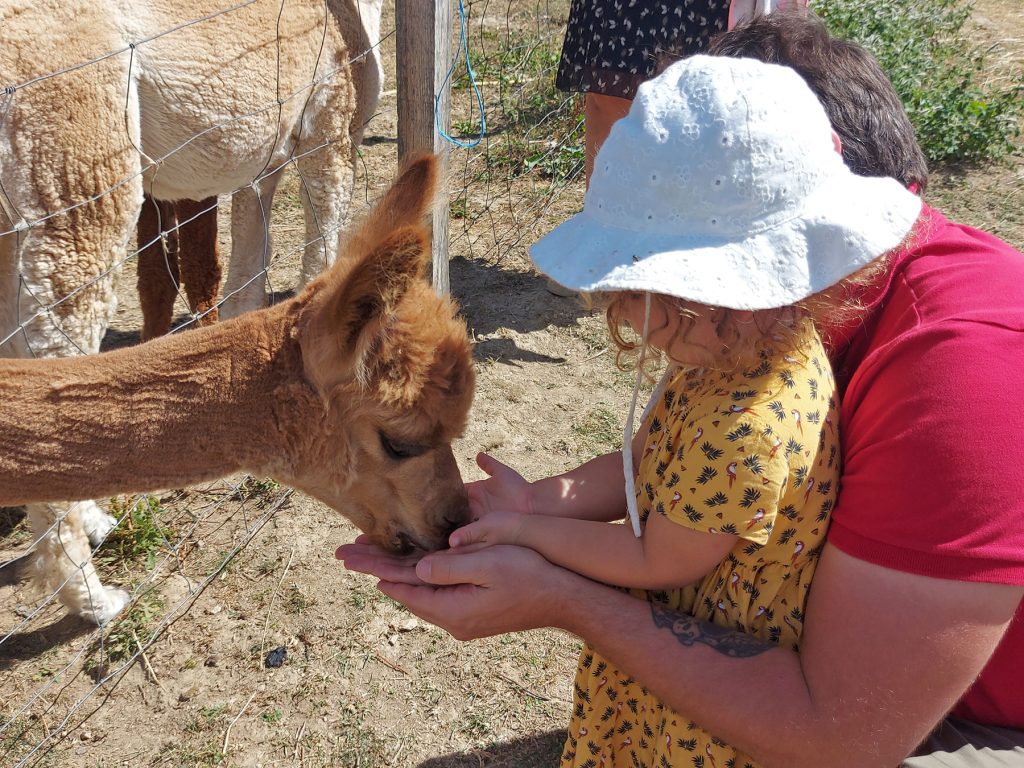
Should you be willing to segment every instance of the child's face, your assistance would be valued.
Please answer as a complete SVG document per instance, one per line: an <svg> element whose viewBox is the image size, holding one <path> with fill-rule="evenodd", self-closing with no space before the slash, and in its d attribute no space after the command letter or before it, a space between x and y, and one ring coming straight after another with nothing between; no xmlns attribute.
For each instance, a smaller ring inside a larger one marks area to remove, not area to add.
<svg viewBox="0 0 1024 768"><path fill-rule="evenodd" d="M723 345L716 331L716 310L710 307L691 320L686 320L684 329L684 319L678 312L670 311L663 302L652 298L648 326L647 343L663 352L676 363L689 366L713 366ZM638 335L642 335L644 326L645 303L644 294L631 292L623 296L622 305L623 317Z"/></svg>

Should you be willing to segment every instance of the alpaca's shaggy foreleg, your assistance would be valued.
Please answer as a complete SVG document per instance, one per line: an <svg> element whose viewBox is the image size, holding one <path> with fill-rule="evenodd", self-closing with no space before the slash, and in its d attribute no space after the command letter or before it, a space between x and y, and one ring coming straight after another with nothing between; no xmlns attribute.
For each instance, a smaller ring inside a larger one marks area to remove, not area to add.
<svg viewBox="0 0 1024 768"><path fill-rule="evenodd" d="M65 233L42 224L37 231L30 232L22 249L20 266L15 285L17 308L15 320L20 327L18 334L22 340L21 348L14 351L17 357L64 357L98 352L104 335L117 306L114 282L115 266L127 254L123 244L110 243L102 259L85 258L81 252L63 246Z"/></svg>
<svg viewBox="0 0 1024 768"><path fill-rule="evenodd" d="M262 308L266 303L267 274L273 254L269 228L272 200L281 176L281 170L261 180L256 187L248 187L235 193L232 202L232 250L228 273L223 290L224 298L220 306L220 316L224 319L232 318L251 310Z"/></svg>
<svg viewBox="0 0 1024 768"><path fill-rule="evenodd" d="M99 579L92 564L87 524L96 524L95 514L98 510L87 507L93 502L80 502L69 504L28 504L28 514L35 539L32 567L36 575L35 584L51 592L56 591L59 599L70 611L99 624L104 624L117 615L130 599L128 593L123 590L104 586Z"/></svg>
<svg viewBox="0 0 1024 768"><path fill-rule="evenodd" d="M333 264L337 257L341 231L348 218L354 183L355 157L349 134L354 105L354 96L343 88L321 89L316 98L325 102L317 108L313 131L299 142L296 162L301 181L300 190L305 210L305 246L298 286L303 286ZM333 137L325 146L325 137Z"/></svg>

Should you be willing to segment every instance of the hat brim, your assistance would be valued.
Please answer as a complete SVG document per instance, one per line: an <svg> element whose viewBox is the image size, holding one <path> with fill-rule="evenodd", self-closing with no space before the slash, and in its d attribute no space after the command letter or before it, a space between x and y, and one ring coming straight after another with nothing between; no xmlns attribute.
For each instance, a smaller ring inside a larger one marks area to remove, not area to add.
<svg viewBox="0 0 1024 768"><path fill-rule="evenodd" d="M560 284L577 292L642 291L671 295L703 304L745 310L766 309L791 305L833 285L900 244L911 230L921 211L921 200L893 179L856 176L848 171L826 181L803 200L803 206L785 220L743 237L715 237L704 234L657 234L607 226L583 210L531 246L530 253L536 267Z"/></svg>

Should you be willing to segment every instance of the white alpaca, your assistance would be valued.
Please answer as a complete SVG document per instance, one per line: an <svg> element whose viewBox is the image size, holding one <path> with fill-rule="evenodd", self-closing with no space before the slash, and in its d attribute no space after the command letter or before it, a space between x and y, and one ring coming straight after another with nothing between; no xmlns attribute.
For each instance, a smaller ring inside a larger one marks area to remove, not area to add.
<svg viewBox="0 0 1024 768"><path fill-rule="evenodd" d="M114 277L127 252L145 191L160 200L199 199L236 191L232 211L232 252L222 316L231 317L264 304L264 267L270 255L268 212L281 173L291 157L302 176L307 245L299 279L305 284L332 263L352 193L355 143L381 92L380 54L351 59L379 38L381 0L260 0L223 14L224 3L205 0L122 2L115 0L17 0L0 5L0 87L7 89L0 96L0 357L57 357L96 352L116 308ZM115 522L94 503L85 500L66 508L30 507L29 516L39 536L56 515L76 520L93 541L101 539ZM110 589L83 611L102 621L122 608L125 596Z"/></svg>

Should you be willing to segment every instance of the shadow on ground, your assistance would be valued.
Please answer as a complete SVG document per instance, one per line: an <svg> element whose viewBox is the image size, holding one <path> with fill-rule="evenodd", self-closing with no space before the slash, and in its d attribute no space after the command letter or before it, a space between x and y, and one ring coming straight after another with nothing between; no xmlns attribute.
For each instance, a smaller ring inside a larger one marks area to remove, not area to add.
<svg viewBox="0 0 1024 768"><path fill-rule="evenodd" d="M73 639L90 634L96 630L96 624L74 615L65 614L58 620L45 627L25 632L15 632L9 635L3 645L3 654L0 658L0 671L9 671L16 662L36 659L52 648L68 644Z"/></svg>
<svg viewBox="0 0 1024 768"><path fill-rule="evenodd" d="M450 261L450 281L452 293L476 341L474 357L507 364L526 362L564 362L564 358L541 354L522 349L512 339L499 336L492 338L500 329L508 329L522 335L552 327L571 327L577 325L580 319L591 314L576 296L564 297L555 296L547 290L547 279L538 273L509 269L481 260L455 258Z"/></svg>
<svg viewBox="0 0 1024 768"><path fill-rule="evenodd" d="M480 749L469 752L453 754L430 759L419 764L418 768L553 768L558 765L566 736L564 728L554 731L508 742L495 743Z"/></svg>

